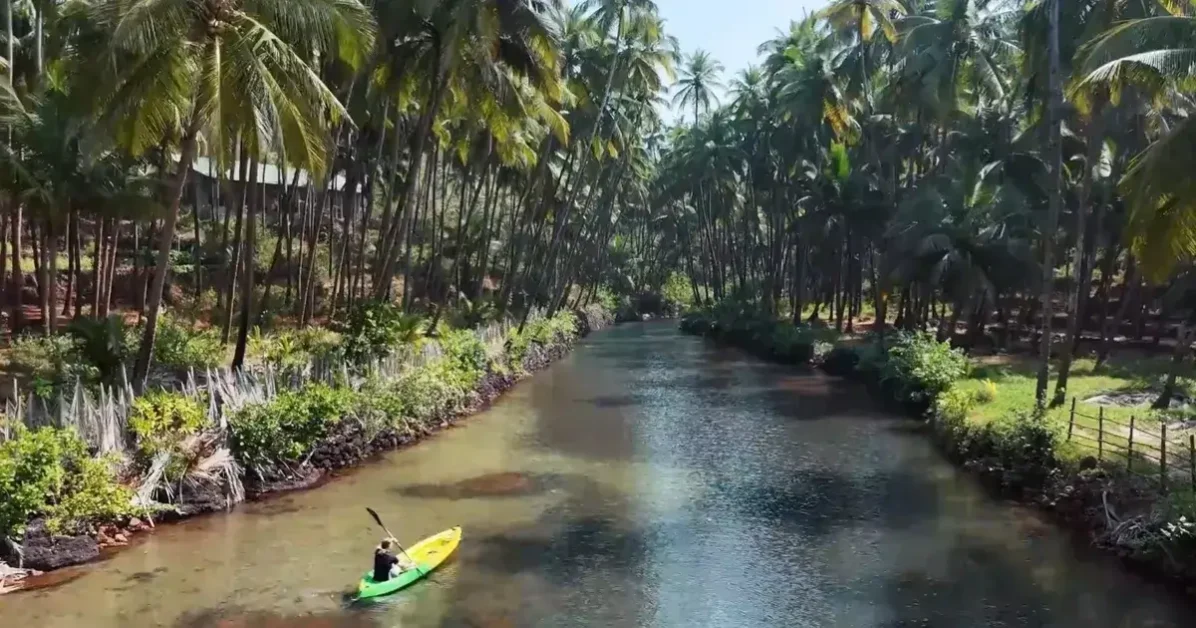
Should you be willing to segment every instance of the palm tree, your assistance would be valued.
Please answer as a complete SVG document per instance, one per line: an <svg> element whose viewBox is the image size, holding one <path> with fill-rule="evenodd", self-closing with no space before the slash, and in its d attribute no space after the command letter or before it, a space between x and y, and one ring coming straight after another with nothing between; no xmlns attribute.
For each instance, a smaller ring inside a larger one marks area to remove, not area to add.
<svg viewBox="0 0 1196 628"><path fill-rule="evenodd" d="M681 71L680 76L675 86L676 92L673 98L673 106L681 108L692 107L695 121L699 118L701 112L710 110L712 103L718 105L717 91L724 89L718 77L725 68L705 51L699 49L690 56Z"/></svg>
<svg viewBox="0 0 1196 628"><path fill-rule="evenodd" d="M426 84L419 86L425 96L409 145L407 166L396 208L383 228L380 259L374 291L377 299L389 295L408 222L427 142L451 83L461 78L457 71L464 65L488 66L492 72L500 64L555 99L559 99L559 72L555 55L557 44L547 21L547 12L556 1L528 0L502 2L495 0L440 0L433 2L396 2L393 6L379 6L383 12L382 29L386 39L397 44L386 49L384 69L388 78L399 91L408 90L409 70L418 68L417 75L426 78Z"/></svg>
<svg viewBox="0 0 1196 628"><path fill-rule="evenodd" d="M91 17L108 32L107 54L77 60L81 72L115 75L108 88L93 94L100 128L111 130L119 145L137 155L171 137L180 154L166 194L168 210L158 236L156 264L148 297L145 329L134 371L135 384L143 385L149 369L182 194L201 138L219 163L227 163L238 136L246 150L263 156L271 138L262 134L264 128L278 131L278 151L291 162L321 172L326 166L329 125L345 117L344 107L311 68L320 51L337 51L345 62L357 62L372 43L374 26L369 12L356 0L99 0L93 7Z"/></svg>
<svg viewBox="0 0 1196 628"><path fill-rule="evenodd" d="M1042 232L1042 271L1041 300L1042 334L1036 388L1036 403L1038 408L1046 408L1052 341L1054 277L1054 239L1063 202L1062 120L1063 93L1060 45L1060 7L1062 0L1042 0L1050 4L1048 46L1048 90L1047 111L1048 129L1047 162L1050 168L1049 207L1045 225Z"/></svg>

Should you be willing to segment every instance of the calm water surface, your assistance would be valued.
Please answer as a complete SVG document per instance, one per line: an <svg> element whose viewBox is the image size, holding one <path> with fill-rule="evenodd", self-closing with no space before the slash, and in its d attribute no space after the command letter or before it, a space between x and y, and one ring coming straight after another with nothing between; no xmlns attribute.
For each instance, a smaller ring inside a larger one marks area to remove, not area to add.
<svg viewBox="0 0 1196 628"><path fill-rule="evenodd" d="M594 335L566 360L519 386L491 410L408 451L399 452L321 488L167 528L58 588L0 598L0 625L7 627L224 626L421 627L425 626L896 627L1064 626L1068 627L1193 626L1192 611L1183 602L1080 550L1033 514L992 500L940 458L910 422L873 411L861 390L842 382L767 364L678 334L670 324L625 326ZM373 506L402 539L409 541L457 524L466 534L456 560L414 589L365 607L346 606L344 594L371 563L371 551L380 536L363 508Z"/></svg>

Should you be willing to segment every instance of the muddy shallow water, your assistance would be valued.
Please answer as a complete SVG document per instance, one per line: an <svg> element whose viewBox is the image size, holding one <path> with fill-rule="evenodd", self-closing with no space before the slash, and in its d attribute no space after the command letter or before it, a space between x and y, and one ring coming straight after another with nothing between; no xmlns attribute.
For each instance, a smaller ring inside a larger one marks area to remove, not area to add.
<svg viewBox="0 0 1196 628"><path fill-rule="evenodd" d="M874 411L863 391L848 383L772 365L689 338L666 323L626 326L593 335L567 359L519 386L489 411L431 439L317 488L162 529L151 537L59 587L0 598L0 624L7 626L353 627L430 626L778 626L894 627L1065 626L1191 626L1192 609L1183 601L1120 570L1111 561L1088 554L1032 512L994 501L942 459L910 421ZM367 606L345 605L345 593L370 564L371 549L381 535L363 508L373 506L405 542L459 524L466 534L456 559L419 586Z"/></svg>

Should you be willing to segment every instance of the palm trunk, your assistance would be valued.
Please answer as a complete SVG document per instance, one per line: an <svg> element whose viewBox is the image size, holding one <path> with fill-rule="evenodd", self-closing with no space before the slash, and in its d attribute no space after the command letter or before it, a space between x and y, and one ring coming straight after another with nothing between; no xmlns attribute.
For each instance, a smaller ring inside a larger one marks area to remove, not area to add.
<svg viewBox="0 0 1196 628"><path fill-rule="evenodd" d="M187 177L195 157L197 148L196 138L200 124L197 111L192 113L192 117L181 143L181 154L171 191L170 208L159 236L158 247L155 269L147 304L147 313L144 331L133 373L133 383L139 391L144 388L151 363L163 293L169 268L170 256L182 198Z"/></svg>
<svg viewBox="0 0 1196 628"><path fill-rule="evenodd" d="M62 310L62 316L69 316L71 308L73 294L75 287L75 267L76 261L74 244L77 230L77 216L75 212L70 212L68 217L67 234L67 253L68 259L67 280L65 293L64 306Z"/></svg>
<svg viewBox="0 0 1196 628"><path fill-rule="evenodd" d="M11 221L12 241L12 270L13 276L12 281L13 287L12 310L12 332L18 331L24 325L24 306L23 302L24 274L22 268L22 219L23 207L19 202L14 205L13 216ZM9 4L9 21L11 34L11 0Z"/></svg>
<svg viewBox="0 0 1196 628"><path fill-rule="evenodd" d="M227 269L227 279L224 291L221 332L221 342L227 344L230 338L236 298L236 287L241 276L242 252L245 248L244 227L244 216L248 196L251 192L252 185L248 181L255 176L249 169L250 159L247 151L243 151L238 162L238 180L242 186L238 194L234 194L234 189L230 182L229 197L237 196L236 216L233 229L232 254L231 263Z"/></svg>
<svg viewBox="0 0 1196 628"><path fill-rule="evenodd" d="M431 128L442 104L448 72L447 51L442 51L438 56L428 103L421 117L411 144L408 166L398 207L391 219L392 225L388 228L384 225L385 235L384 240L386 252L380 268L374 296L377 299L385 298L389 292L395 273L395 268L404 240L407 217L410 212L427 138L431 133ZM404 286L405 293L408 286Z"/></svg>
<svg viewBox="0 0 1196 628"><path fill-rule="evenodd" d="M1080 307L1082 295L1086 296L1089 290L1088 274L1085 270L1085 254L1087 221L1093 181L1093 170L1100 157L1104 139L1102 111L1102 104L1098 101L1092 113L1089 128L1087 157L1084 166L1076 220L1076 242L1072 261L1073 279L1068 305L1069 317L1066 341L1060 353L1059 373L1051 406L1061 406L1065 401L1067 387L1075 348L1078 344L1079 336L1083 328Z"/></svg>
<svg viewBox="0 0 1196 628"><path fill-rule="evenodd" d="M101 218L96 220L95 240L93 246L93 269L92 292L92 306L91 315L99 318L101 295L102 297L102 282L105 275L104 270L106 255L105 235L107 219Z"/></svg>
<svg viewBox="0 0 1196 628"><path fill-rule="evenodd" d="M108 317L110 310L113 289L117 268L117 260L122 224L119 219L114 219L111 224L109 238L111 242L107 247L106 253L105 270L102 286L101 317ZM139 298L143 294L139 291Z"/></svg>
<svg viewBox="0 0 1196 628"><path fill-rule="evenodd" d="M52 221L48 221L46 226L47 278L47 283L45 295L46 312L49 317L48 328L51 333L58 328L58 303L57 282L58 276L57 267L58 239L56 229Z"/></svg>
<svg viewBox="0 0 1196 628"><path fill-rule="evenodd" d="M260 168L257 157L250 158L250 171L248 183L248 200L246 204L244 257L243 268L243 278L241 284L241 302L239 330L232 365L232 370L240 370L243 366L246 353L248 336L252 318L255 278L256 226L257 221L255 213L262 202L261 188L257 183L257 176Z"/></svg>
<svg viewBox="0 0 1196 628"><path fill-rule="evenodd" d="M35 258L36 266L35 270L38 280L40 308L40 314L43 333L48 336L52 333L50 313L50 296L51 290L49 272L50 263L47 259L49 237L48 234L49 228L48 222L44 222L35 230L34 243L40 242L40 246L35 247Z"/></svg>
<svg viewBox="0 0 1196 628"><path fill-rule="evenodd" d="M1049 38L1049 149L1050 181L1048 187L1050 195L1048 215L1042 238L1043 260L1041 293L1042 309L1042 333L1036 389L1036 405L1040 408L1046 407L1052 342L1054 257L1054 240L1062 204L1062 153L1061 134L1062 112L1062 88L1060 58L1060 5L1063 0L1051 0Z"/></svg>

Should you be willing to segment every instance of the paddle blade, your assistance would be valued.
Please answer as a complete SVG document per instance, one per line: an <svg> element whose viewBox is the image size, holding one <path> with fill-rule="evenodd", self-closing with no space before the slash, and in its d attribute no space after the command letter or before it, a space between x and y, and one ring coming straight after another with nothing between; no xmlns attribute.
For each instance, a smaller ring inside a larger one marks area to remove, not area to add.
<svg viewBox="0 0 1196 628"><path fill-rule="evenodd" d="M369 507L365 508L374 520L380 527L385 528L385 527L376 511Z"/></svg>

